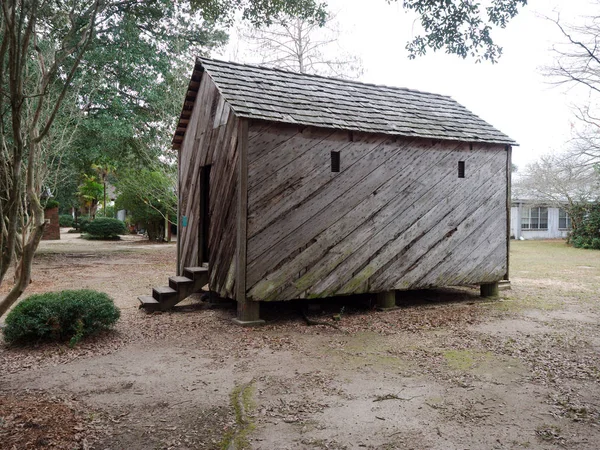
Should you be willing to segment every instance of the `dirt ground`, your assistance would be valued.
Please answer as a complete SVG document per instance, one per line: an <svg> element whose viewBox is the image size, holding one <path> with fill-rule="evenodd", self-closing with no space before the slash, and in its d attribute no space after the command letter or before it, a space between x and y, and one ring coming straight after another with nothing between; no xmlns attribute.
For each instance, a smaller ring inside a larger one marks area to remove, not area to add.
<svg viewBox="0 0 600 450"><path fill-rule="evenodd" d="M85 241L64 233L62 241L42 243L34 270L34 281L27 293L73 288L91 288L109 293L123 312L115 331L82 343L73 349L55 343L28 349L0 346L0 448L169 449L555 449L598 449L600 440L600 252L569 248L561 241L515 242L511 243L511 291L502 291L500 300L481 300L476 289L465 288L404 293L396 311L376 312L368 298L344 298L311 305L310 316L339 326L307 326L296 303L272 304L262 308L267 325L254 330L233 326L234 305L208 305L193 297L171 313L148 315L137 309L137 296L148 294L152 286L164 284L175 269L175 244L148 244L133 236L119 242ZM64 432L59 436L46 419L51 414Z"/></svg>

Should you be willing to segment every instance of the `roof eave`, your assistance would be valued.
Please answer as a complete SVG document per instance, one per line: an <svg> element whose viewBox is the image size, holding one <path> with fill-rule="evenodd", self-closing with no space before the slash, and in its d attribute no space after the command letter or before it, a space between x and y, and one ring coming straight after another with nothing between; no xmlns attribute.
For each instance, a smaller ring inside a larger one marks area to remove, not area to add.
<svg viewBox="0 0 600 450"><path fill-rule="evenodd" d="M180 149L184 138L186 129L192 114L193 108L197 97L204 68L200 58L196 58L194 68L189 83L181 113L179 118L174 136L172 140L172 148L176 150Z"/></svg>

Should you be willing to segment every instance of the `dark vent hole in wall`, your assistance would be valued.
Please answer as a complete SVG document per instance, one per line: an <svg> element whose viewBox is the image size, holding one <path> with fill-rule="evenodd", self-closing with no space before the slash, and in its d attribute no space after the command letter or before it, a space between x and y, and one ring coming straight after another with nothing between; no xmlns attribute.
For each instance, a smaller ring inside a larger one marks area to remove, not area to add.
<svg viewBox="0 0 600 450"><path fill-rule="evenodd" d="M465 162L463 161L459 161L458 164L458 177L461 178L465 178Z"/></svg>
<svg viewBox="0 0 600 450"><path fill-rule="evenodd" d="M334 172L340 172L340 152L335 151L331 151L331 171Z"/></svg>

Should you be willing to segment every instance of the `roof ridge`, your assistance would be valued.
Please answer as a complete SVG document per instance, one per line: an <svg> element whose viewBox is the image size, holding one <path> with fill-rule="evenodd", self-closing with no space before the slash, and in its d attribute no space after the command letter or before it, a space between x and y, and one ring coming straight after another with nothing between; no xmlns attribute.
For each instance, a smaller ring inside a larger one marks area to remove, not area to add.
<svg viewBox="0 0 600 450"><path fill-rule="evenodd" d="M231 61L227 61L200 56L196 56L196 60L201 62L201 64L205 62L212 63L231 65L256 69L260 70L285 73L301 78L314 78L329 81L327 82L336 81L346 84L353 84L361 86L367 86L402 91L412 92L421 94L432 95L452 100L457 103L458 103L455 99L450 96L433 92L426 91L404 87L381 84L345 79L337 77L331 77L314 74L302 73L289 70L258 65L259 64L250 64Z"/></svg>
<svg viewBox="0 0 600 450"><path fill-rule="evenodd" d="M238 117L283 123L334 129L465 142L478 142L495 144L518 145L516 142L451 97L402 87L389 86L293 72L284 70L202 57L197 57L188 91L197 92L202 81L202 71L211 79L219 93ZM188 123L181 121L190 115L196 98L193 94L193 99L186 97L185 109L186 113L182 112L173 145L180 146Z"/></svg>

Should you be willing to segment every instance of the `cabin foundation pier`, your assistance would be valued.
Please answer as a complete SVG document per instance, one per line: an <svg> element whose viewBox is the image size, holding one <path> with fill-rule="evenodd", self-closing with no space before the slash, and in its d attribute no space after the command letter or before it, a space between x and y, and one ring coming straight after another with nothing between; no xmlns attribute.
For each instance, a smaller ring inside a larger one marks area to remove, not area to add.
<svg viewBox="0 0 600 450"><path fill-rule="evenodd" d="M250 327L260 326L265 324L264 320L260 319L260 302L258 302L247 300L237 301L237 317L233 319L233 322L239 326Z"/></svg>
<svg viewBox="0 0 600 450"><path fill-rule="evenodd" d="M485 283L480 285L480 293L481 297L498 297L499 295L499 285L498 281L493 283Z"/></svg>
<svg viewBox="0 0 600 450"><path fill-rule="evenodd" d="M376 306L379 311L387 311L392 310L397 308L396 303L396 290L388 291L377 293L376 300Z"/></svg>

